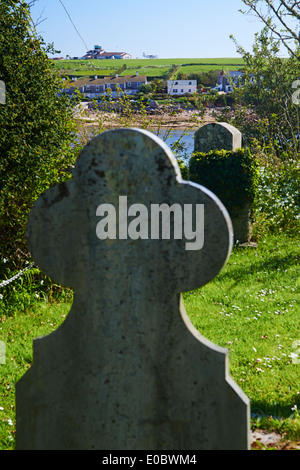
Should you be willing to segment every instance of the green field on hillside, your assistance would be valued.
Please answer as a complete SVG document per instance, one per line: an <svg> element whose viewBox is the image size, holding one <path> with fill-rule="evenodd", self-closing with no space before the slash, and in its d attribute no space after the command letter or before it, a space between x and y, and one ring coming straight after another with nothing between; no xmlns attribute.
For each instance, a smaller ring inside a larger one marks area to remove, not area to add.
<svg viewBox="0 0 300 470"><path fill-rule="evenodd" d="M205 72L222 69L229 70L235 70L243 67L243 61L239 58L207 58L197 59L170 58L168 59L142 59L120 60L109 59L97 60L61 60L53 61L54 68L65 75L80 76L90 76L94 75L103 76L108 76L117 73L120 68L126 65L126 69L122 71L119 75L135 75L137 71L141 75L145 75L148 77L162 77L169 69L173 65L182 65L177 72L183 72L188 75L188 74Z"/></svg>

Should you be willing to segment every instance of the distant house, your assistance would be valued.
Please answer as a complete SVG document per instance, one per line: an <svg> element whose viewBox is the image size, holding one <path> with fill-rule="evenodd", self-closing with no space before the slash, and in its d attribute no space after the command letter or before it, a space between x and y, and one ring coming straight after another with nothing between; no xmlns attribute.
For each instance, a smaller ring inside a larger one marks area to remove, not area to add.
<svg viewBox="0 0 300 470"><path fill-rule="evenodd" d="M243 72L237 71L232 71L226 72L222 71L219 75L217 79L217 85L218 91L222 91L227 92L233 91L233 84L237 86L241 81L244 74Z"/></svg>
<svg viewBox="0 0 300 470"><path fill-rule="evenodd" d="M173 95L178 95L191 94L196 92L197 90L197 80L168 80L167 83L168 94Z"/></svg>
<svg viewBox="0 0 300 470"><path fill-rule="evenodd" d="M63 92L71 96L73 95L77 88L86 98L93 99L105 95L111 94L112 97L118 97L118 89L121 89L123 93L130 95L136 94L142 84L147 84L147 77L143 75L139 76L138 74L131 76L128 75L124 76L119 76L99 78L96 76L93 78L79 79L81 80L74 79L64 88ZM109 88L111 91L107 92Z"/></svg>
<svg viewBox="0 0 300 470"><path fill-rule="evenodd" d="M87 53L81 58L84 59L132 59L131 55L125 52L105 52L102 48L102 46L94 45L94 49L87 51Z"/></svg>

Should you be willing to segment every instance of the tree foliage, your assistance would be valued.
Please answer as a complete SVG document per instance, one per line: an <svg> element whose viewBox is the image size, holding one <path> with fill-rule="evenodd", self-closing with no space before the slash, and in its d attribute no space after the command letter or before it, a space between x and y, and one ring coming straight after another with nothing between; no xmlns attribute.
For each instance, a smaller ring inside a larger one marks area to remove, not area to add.
<svg viewBox="0 0 300 470"><path fill-rule="evenodd" d="M220 74L221 70L209 70L211 71L196 73L191 73L187 74L183 71L179 71L177 75L177 79L186 80L197 80L197 83L202 85L204 87L213 87L216 85L218 76Z"/></svg>
<svg viewBox="0 0 300 470"><path fill-rule="evenodd" d="M244 146L248 147L259 162L259 176L254 207L256 215L255 235L264 235L267 231L277 233L281 231L286 233L299 235L300 218L299 213L300 205L299 192L300 170L300 139L299 135L300 123L300 62L295 54L290 54L288 58L279 57L280 41L274 39L273 34L266 25L261 32L257 33L252 52L246 52L242 47L237 45L238 52L242 55L245 63L244 74L241 85L234 90L235 100L235 108L234 115L227 120L242 132Z"/></svg>
<svg viewBox="0 0 300 470"><path fill-rule="evenodd" d="M66 179L68 174L65 170L72 164L74 151L72 147L74 136L72 107L69 99L60 95L61 85L59 78L54 75L50 61L47 56L47 48L42 38L37 35L30 14L30 4L20 0L1 0L0 5L0 78L6 85L6 103L0 107L0 248L2 257L12 259L21 266L24 257L21 253L26 253L25 227L28 213L35 199L48 187L59 181Z"/></svg>
<svg viewBox="0 0 300 470"><path fill-rule="evenodd" d="M239 52L243 57L245 64L243 81L242 86L235 88L236 111L231 123L242 131L246 144L253 148L259 149L266 154L274 155L281 160L300 157L299 129L300 125L300 106L295 99L297 92L295 86L300 90L300 63L294 55L287 58L282 58L278 55L280 44L270 36L269 30L266 26L261 33L257 33L252 53L246 52L242 47L237 46Z"/></svg>
<svg viewBox="0 0 300 470"><path fill-rule="evenodd" d="M300 18L300 1L290 0L241 0L248 8L247 12L240 10L244 13L252 13L263 22L277 39L286 47L289 52L299 60L300 60L299 48L300 38L300 30L299 26Z"/></svg>

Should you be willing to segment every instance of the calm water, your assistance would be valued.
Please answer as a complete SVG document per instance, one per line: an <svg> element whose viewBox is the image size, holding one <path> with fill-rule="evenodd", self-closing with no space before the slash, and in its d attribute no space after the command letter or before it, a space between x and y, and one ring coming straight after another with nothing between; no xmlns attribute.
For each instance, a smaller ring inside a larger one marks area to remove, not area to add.
<svg viewBox="0 0 300 470"><path fill-rule="evenodd" d="M184 160L185 159L189 158L194 149L194 135L195 131L188 131L190 132L179 130L173 130L170 134L168 133L163 129L161 129L159 134L158 136L169 146L170 146L179 139L181 139L181 143L184 144L184 150L181 156ZM154 132L152 132L156 135L158 134Z"/></svg>
<svg viewBox="0 0 300 470"><path fill-rule="evenodd" d="M170 146L171 144L175 142L179 139L182 139L179 141L185 145L185 150L182 155L183 158L189 158L194 149L194 135L195 131L190 131L188 132L180 130L173 130L171 134L165 138L164 130L163 129L159 135L160 139L161 138Z"/></svg>

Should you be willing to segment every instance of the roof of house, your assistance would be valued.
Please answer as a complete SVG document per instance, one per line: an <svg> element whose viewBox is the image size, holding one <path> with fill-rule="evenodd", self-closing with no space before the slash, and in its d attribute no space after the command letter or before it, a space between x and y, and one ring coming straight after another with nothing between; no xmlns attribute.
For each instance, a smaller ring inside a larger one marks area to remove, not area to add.
<svg viewBox="0 0 300 470"><path fill-rule="evenodd" d="M239 75L244 75L244 72L238 71L229 71L227 72L221 71L219 75L220 76L224 76L228 75L232 76Z"/></svg>
<svg viewBox="0 0 300 470"><path fill-rule="evenodd" d="M127 55L132 56L128 53L124 52L108 52L101 50L95 52L95 50L89 50L91 51L87 51L87 53L83 56L86 57L92 56L97 57L101 57L110 56L108 57L117 56L123 56Z"/></svg>
<svg viewBox="0 0 300 470"><path fill-rule="evenodd" d="M96 78L98 79L92 78L86 78L77 80L73 80L70 82L70 86L78 87L89 86L87 85L94 86L108 84L120 84L128 82L146 82L147 78L145 75L128 75L124 76L112 77Z"/></svg>
<svg viewBox="0 0 300 470"><path fill-rule="evenodd" d="M125 52L111 52L101 51L100 50L99 55L124 55L126 54L131 55Z"/></svg>

